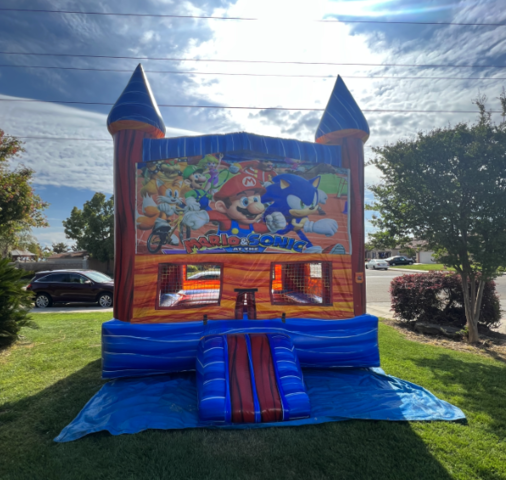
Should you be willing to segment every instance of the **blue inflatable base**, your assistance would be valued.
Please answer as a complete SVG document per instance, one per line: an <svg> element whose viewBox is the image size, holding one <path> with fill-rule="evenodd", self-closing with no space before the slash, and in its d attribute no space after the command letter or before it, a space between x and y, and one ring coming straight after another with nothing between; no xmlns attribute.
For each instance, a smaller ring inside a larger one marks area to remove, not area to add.
<svg viewBox="0 0 506 480"><path fill-rule="evenodd" d="M296 426L354 419L400 421L453 421L465 419L464 413L458 408L438 398L420 386L387 375L379 368L363 369L352 368L348 369L304 369L304 379L311 404L311 418L275 423L239 424L218 425L199 421L198 415L195 373L189 372L147 377L114 380L106 384L86 405L75 419L55 438L55 442L70 442L93 432L108 431L113 435L132 434L151 429L220 428L235 429Z"/></svg>
<svg viewBox="0 0 506 480"><path fill-rule="evenodd" d="M202 337L219 334L250 334L254 333L283 334L289 336L295 347L301 368L367 368L380 366L378 342L378 318L367 314L344 320L328 320L297 318L262 320L211 320L207 322L158 323L138 324L113 320L102 323L102 342L103 378L112 379L125 377L146 376L194 370L199 342Z"/></svg>

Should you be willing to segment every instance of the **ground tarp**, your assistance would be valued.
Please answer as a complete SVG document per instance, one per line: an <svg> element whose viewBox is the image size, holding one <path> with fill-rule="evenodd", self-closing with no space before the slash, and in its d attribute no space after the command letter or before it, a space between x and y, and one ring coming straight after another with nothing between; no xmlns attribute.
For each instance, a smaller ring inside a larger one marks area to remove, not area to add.
<svg viewBox="0 0 506 480"><path fill-rule="evenodd" d="M198 414L195 373L191 372L129 379L120 379L109 382L89 401L79 414L56 438L55 442L66 442L78 439L88 434L105 430L114 435L137 433L149 429L220 428L234 429L297 426L353 419L399 421L452 421L464 419L465 415L460 409L438 398L420 386L387 375L379 368L367 369L304 369L304 379L311 404L311 418L275 423L215 425L199 421Z"/></svg>

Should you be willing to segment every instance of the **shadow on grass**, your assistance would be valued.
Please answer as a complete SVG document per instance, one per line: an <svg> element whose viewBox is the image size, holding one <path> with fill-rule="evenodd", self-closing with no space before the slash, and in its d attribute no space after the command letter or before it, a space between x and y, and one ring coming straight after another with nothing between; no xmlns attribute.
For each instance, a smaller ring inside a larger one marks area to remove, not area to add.
<svg viewBox="0 0 506 480"><path fill-rule="evenodd" d="M19 480L36 478L53 479L140 479L241 478L282 479L286 478L395 479L452 479L445 469L431 454L424 443L408 423L361 421L340 422L314 426L241 431L189 430L161 431L151 430L134 435L112 436L105 432L97 433L71 443L56 444L52 440L76 415L103 383L100 379L100 361L96 360L82 369L33 396L12 404L5 405L0 412L0 469L3 480Z"/></svg>
<svg viewBox="0 0 506 480"><path fill-rule="evenodd" d="M506 411L503 403L499 399L506 399L506 368L486 363L461 360L447 354L442 354L435 358L412 358L413 362L420 367L430 369L437 379L441 383L450 391L455 390L455 386L460 386L457 393L461 398L458 404L463 410L478 413L484 413L490 417L489 428L493 428L493 433L501 438L506 438Z"/></svg>

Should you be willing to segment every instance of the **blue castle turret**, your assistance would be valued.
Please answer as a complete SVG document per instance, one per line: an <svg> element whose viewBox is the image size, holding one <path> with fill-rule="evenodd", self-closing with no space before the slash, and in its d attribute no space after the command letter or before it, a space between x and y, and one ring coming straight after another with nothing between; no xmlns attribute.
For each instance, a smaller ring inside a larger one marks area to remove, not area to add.
<svg viewBox="0 0 506 480"><path fill-rule="evenodd" d="M345 137L358 137L365 143L369 136L369 126L362 112L340 76L338 76L333 90L316 132L315 137L317 143L328 144L339 144L341 139Z"/></svg>
<svg viewBox="0 0 506 480"><path fill-rule="evenodd" d="M141 64L139 64L132 75L127 85L110 112L107 121L108 130L112 135L120 130L135 129L149 129L154 126L160 133L156 137L164 137L166 128L162 117Z"/></svg>

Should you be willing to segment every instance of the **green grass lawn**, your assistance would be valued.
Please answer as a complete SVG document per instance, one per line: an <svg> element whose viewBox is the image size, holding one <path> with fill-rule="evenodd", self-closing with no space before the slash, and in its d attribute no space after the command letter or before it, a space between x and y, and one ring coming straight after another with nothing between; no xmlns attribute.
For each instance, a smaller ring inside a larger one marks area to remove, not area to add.
<svg viewBox="0 0 506 480"><path fill-rule="evenodd" d="M398 268L402 269L419 270L429 271L438 270L445 270L454 271L454 268L450 267L446 267L442 264L419 264L415 265L405 265L394 267L389 267L393 269Z"/></svg>
<svg viewBox="0 0 506 480"><path fill-rule="evenodd" d="M311 479L328 478L351 479L506 479L506 365L494 359L409 341L391 327L380 324L380 342L382 365L386 372L424 386L440 397L462 408L468 417L468 423L397 423L382 421L351 421L301 427L238 431L189 430L183 431L147 431L134 435L112 436L107 433L98 433L68 444L56 444L52 440L74 417L104 382L100 378L100 324L111 316L107 313L37 314L40 330L25 329L23 342L0 354L0 480L43 479L256 479Z"/></svg>

